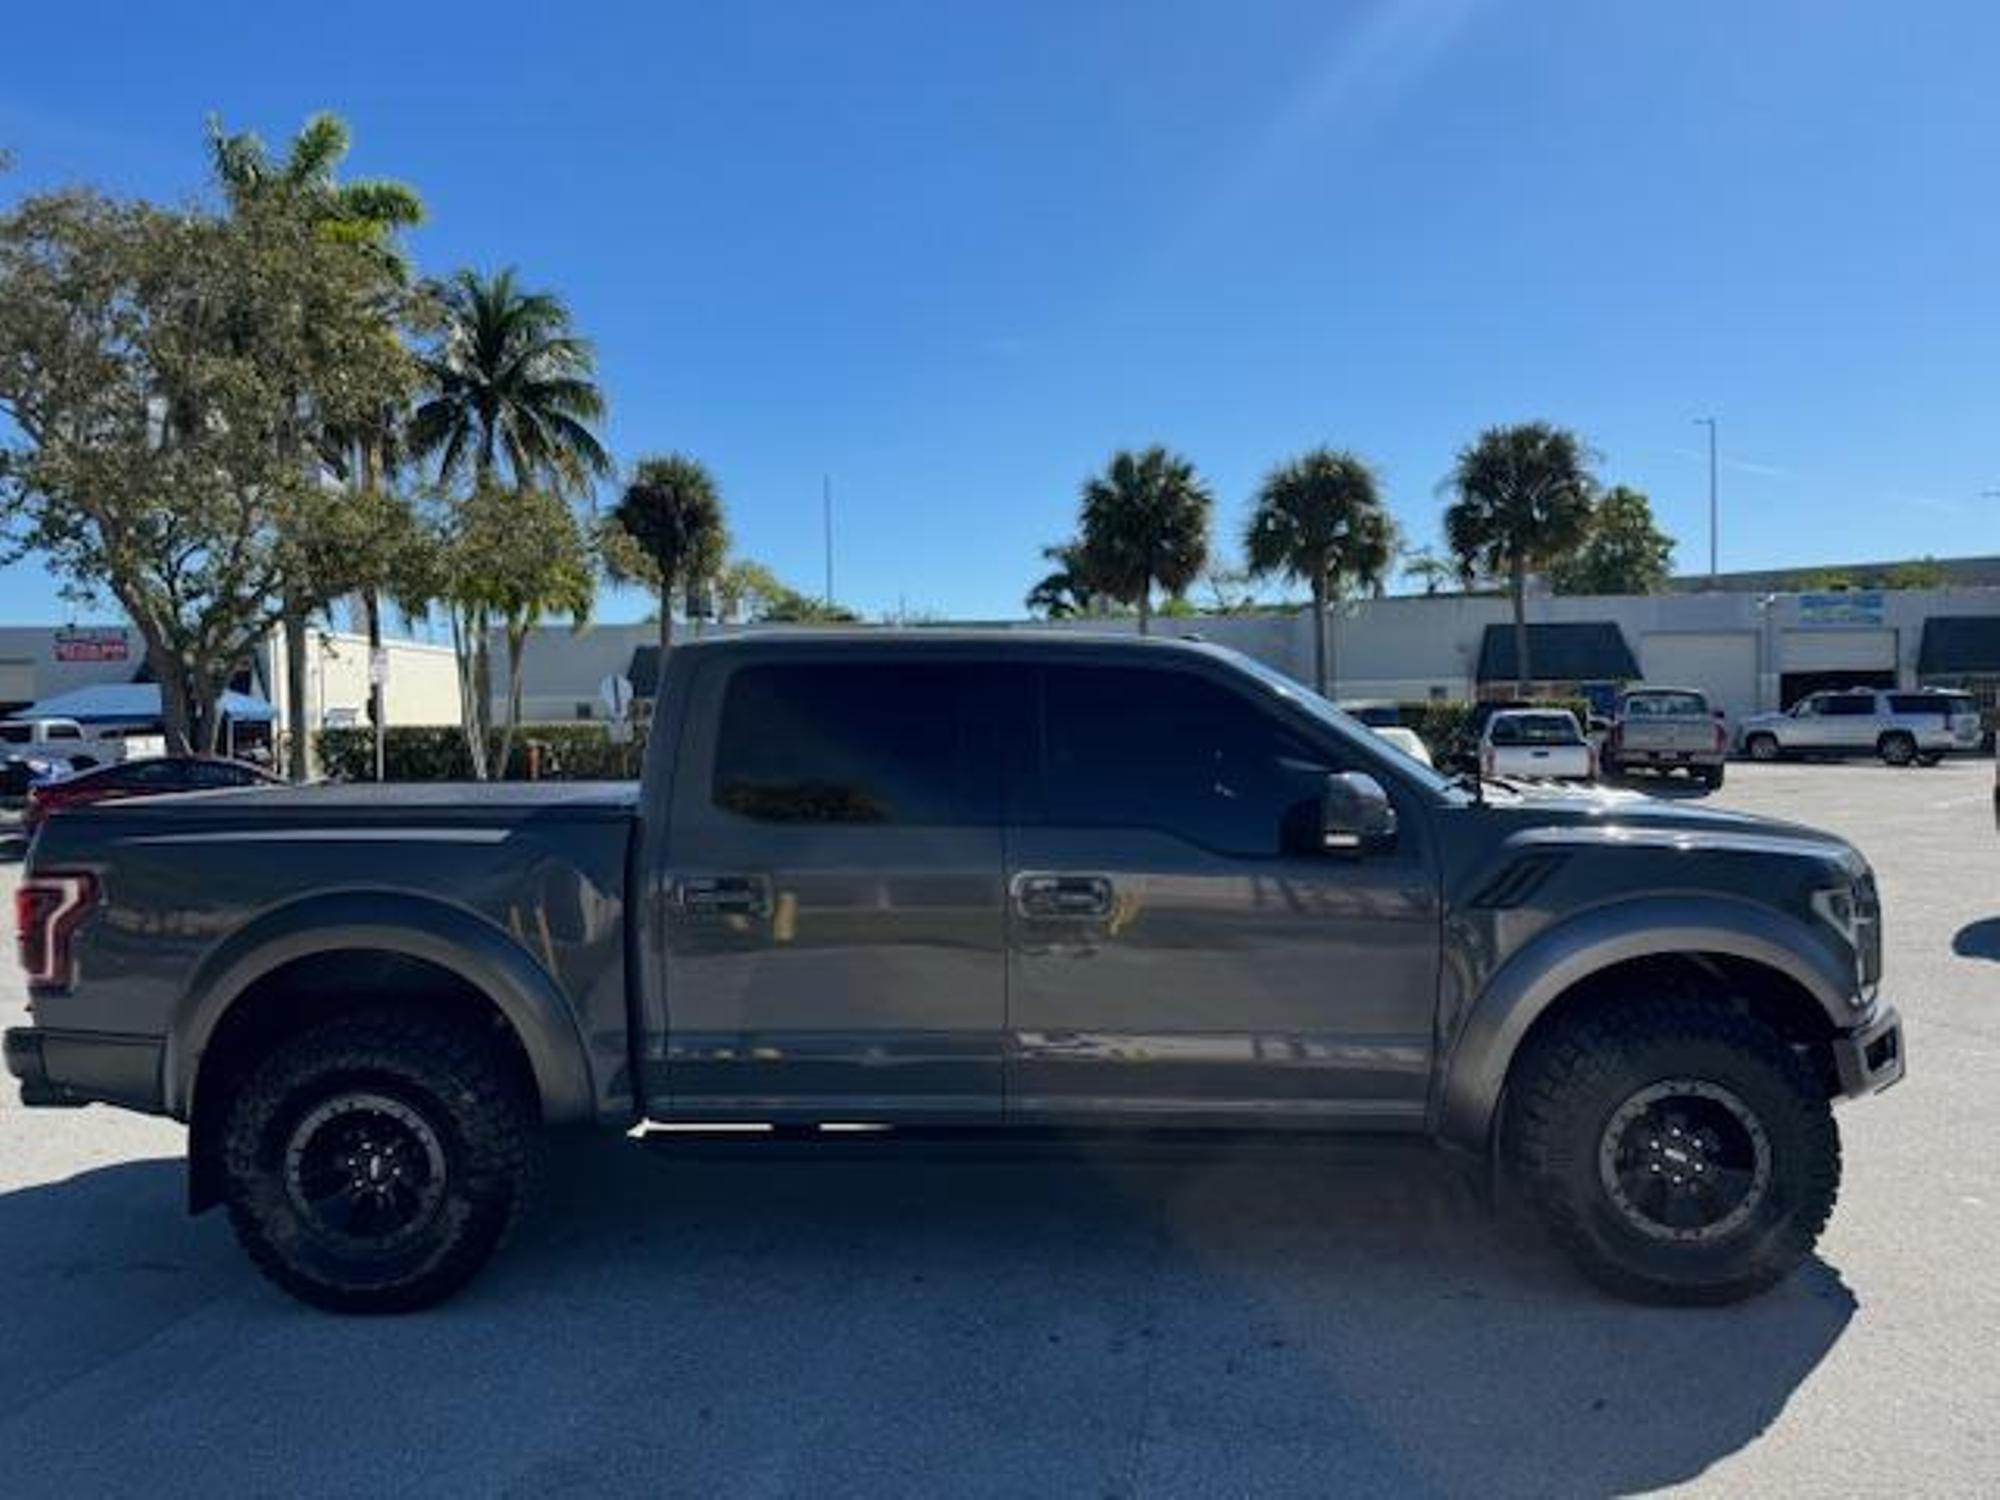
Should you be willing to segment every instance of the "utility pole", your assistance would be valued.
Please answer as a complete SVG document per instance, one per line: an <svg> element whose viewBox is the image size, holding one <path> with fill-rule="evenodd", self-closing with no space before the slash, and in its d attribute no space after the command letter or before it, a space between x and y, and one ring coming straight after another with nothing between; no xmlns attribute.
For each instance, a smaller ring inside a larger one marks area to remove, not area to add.
<svg viewBox="0 0 2000 1500"><path fill-rule="evenodd" d="M1710 548L1709 575L1712 589L1716 584L1719 572L1718 555L1718 525L1719 519L1717 473L1717 420L1712 416L1693 419L1696 425L1704 425L1708 430Z"/></svg>
<svg viewBox="0 0 2000 1500"><path fill-rule="evenodd" d="M825 578L823 602L830 610L834 599L833 560L833 519L830 475L823 474L823 514L825 565Z"/></svg>

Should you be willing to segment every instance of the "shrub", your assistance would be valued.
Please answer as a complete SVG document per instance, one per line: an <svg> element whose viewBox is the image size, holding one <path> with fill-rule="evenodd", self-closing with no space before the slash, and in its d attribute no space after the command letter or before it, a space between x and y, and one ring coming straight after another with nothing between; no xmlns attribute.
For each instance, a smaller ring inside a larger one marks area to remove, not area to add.
<svg viewBox="0 0 2000 1500"><path fill-rule="evenodd" d="M524 724L517 729L504 779L526 779L538 745L540 779L583 780L636 779L644 757L644 733L623 744L612 743L608 725L601 723ZM471 780L472 772L462 731L454 726L391 726L385 735L385 777L395 782ZM374 731L366 726L323 730L316 736L321 764L330 779L358 781L374 779ZM501 734L496 731L491 738L491 758L497 766Z"/></svg>

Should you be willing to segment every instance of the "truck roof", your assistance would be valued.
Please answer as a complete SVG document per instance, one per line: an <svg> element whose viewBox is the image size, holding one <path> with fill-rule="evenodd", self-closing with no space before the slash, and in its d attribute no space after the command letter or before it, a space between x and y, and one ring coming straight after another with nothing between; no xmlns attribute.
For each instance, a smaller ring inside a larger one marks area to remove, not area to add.
<svg viewBox="0 0 2000 1500"><path fill-rule="evenodd" d="M1102 653L1108 651L1158 652L1231 658L1237 654L1203 640L1196 634L1174 637L1080 630L1076 631L990 627L927 627L827 628L803 627L794 629L763 629L675 642L668 659L683 652L713 653L763 649L775 646L790 650L841 652L859 649L921 652L934 649L1005 648L1014 653Z"/></svg>

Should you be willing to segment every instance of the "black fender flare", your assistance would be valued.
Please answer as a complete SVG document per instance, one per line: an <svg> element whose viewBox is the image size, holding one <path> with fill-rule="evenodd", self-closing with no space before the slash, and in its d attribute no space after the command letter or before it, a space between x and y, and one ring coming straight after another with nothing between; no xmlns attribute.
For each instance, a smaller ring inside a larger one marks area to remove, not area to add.
<svg viewBox="0 0 2000 1500"><path fill-rule="evenodd" d="M535 958L505 931L474 913L440 900L406 892L351 890L315 894L269 910L225 941L200 963L174 1014L162 1067L166 1110L176 1118L192 1119L202 1057L223 1018L248 989L278 968L301 959L359 951L389 952L433 964L476 988L502 1013L523 1047L535 1078L543 1119L550 1123L584 1122L594 1117L594 1091L586 1051L575 1017L559 986Z"/></svg>
<svg viewBox="0 0 2000 1500"><path fill-rule="evenodd" d="M1808 990L1837 1030L1853 1026L1857 1013L1849 1002L1854 976L1829 937L1805 921L1769 907L1732 899L1686 895L1615 902L1583 912L1536 936L1493 975L1451 1039L1432 1102L1433 1130L1445 1145L1480 1153L1488 1149L1499 1104L1514 1057L1534 1024L1574 985L1611 966L1639 958L1706 953L1752 960L1786 974Z"/></svg>

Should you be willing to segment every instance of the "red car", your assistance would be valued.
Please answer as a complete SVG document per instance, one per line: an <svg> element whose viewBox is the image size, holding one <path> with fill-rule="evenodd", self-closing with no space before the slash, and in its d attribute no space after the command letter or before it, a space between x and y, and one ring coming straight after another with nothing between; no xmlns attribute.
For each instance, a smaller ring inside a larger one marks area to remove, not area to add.
<svg viewBox="0 0 2000 1500"><path fill-rule="evenodd" d="M24 829L31 833L50 813L91 803L183 792L280 784L279 779L248 763L217 757L163 756L131 760L98 768L64 780L31 788L23 816Z"/></svg>

